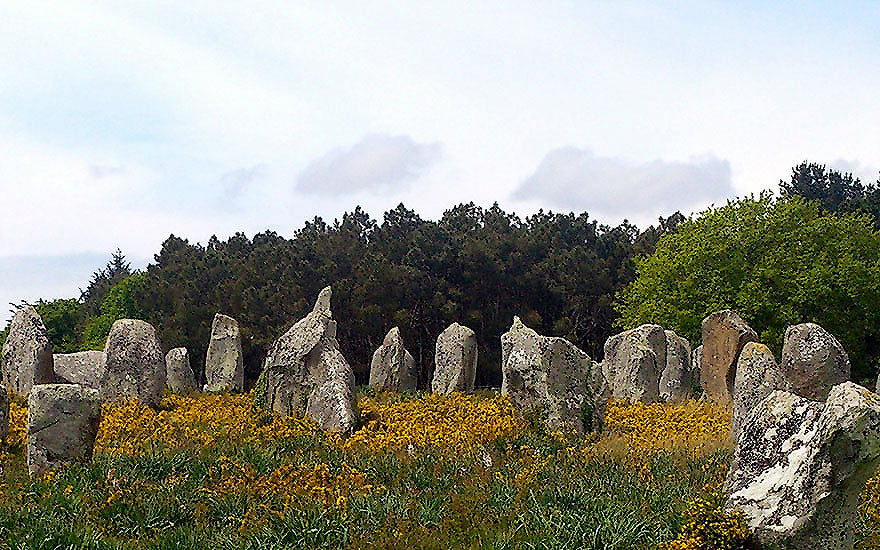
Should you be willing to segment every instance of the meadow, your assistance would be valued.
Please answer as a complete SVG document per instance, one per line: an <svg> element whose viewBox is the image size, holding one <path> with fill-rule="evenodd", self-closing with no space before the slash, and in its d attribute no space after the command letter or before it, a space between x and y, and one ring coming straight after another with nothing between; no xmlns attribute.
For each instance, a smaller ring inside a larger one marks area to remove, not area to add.
<svg viewBox="0 0 880 550"><path fill-rule="evenodd" d="M708 403L610 405L601 435L582 436L547 431L540 419L518 419L505 398L491 392L468 394L360 394L361 428L350 436L322 433L306 419L285 418L253 408L252 395L166 395L158 411L131 402L105 405L93 462L29 480L25 463L26 405L19 399L11 405L11 429L0 458L0 549L38 548L141 549L202 548L214 550L322 547L371 548L654 548L661 550L757 548L738 515L723 513L721 488L733 448L728 438L730 410ZM858 527L863 550L880 548L880 476L876 476L863 493Z"/></svg>

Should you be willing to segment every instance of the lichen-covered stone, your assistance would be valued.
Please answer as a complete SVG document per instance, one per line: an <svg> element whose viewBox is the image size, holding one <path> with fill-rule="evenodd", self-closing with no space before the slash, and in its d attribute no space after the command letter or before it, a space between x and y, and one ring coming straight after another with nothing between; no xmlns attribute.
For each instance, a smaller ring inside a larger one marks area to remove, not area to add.
<svg viewBox="0 0 880 550"><path fill-rule="evenodd" d="M385 336L382 346L377 349L372 357L369 380L369 386L380 391L393 391L397 392L414 391L417 385L418 375L413 357L405 348L398 327L394 327Z"/></svg>
<svg viewBox="0 0 880 550"><path fill-rule="evenodd" d="M54 355L54 368L59 383L77 384L87 388L100 389L106 365L106 354L102 351L85 351L75 353Z"/></svg>
<svg viewBox="0 0 880 550"><path fill-rule="evenodd" d="M4 385L0 384L0 442L4 441L8 434L9 424L9 395L8 391Z"/></svg>
<svg viewBox="0 0 880 550"><path fill-rule="evenodd" d="M142 320L122 319L113 323L105 346L106 366L101 385L101 395L106 400L137 398L146 405L156 407L160 403L166 379L165 362L161 344L152 325Z"/></svg>
<svg viewBox="0 0 880 550"><path fill-rule="evenodd" d="M757 341L757 334L732 310L723 310L711 314L702 321L702 349L700 383L707 397L718 402L730 403L732 399L737 359L743 348L748 342Z"/></svg>
<svg viewBox="0 0 880 550"><path fill-rule="evenodd" d="M685 338L681 337L671 330L665 330L666 342L666 355L665 362L660 379L659 392L661 399L666 402L682 401L693 396L694 381L692 377L691 352L690 344Z"/></svg>
<svg viewBox="0 0 880 550"><path fill-rule="evenodd" d="M737 364L733 395L733 407L731 425L731 434L733 438L737 437L744 421L751 411L766 397L775 390L781 390L786 388L785 380L772 352L766 345L755 342L748 342L740 354Z"/></svg>
<svg viewBox="0 0 880 550"><path fill-rule="evenodd" d="M607 339L604 348L605 358L602 364L603 374L609 385L612 397L618 401L651 403L660 401L660 378L665 368L667 357L667 341L665 333L661 326L647 324L622 332Z"/></svg>
<svg viewBox="0 0 880 550"><path fill-rule="evenodd" d="M849 381L832 388L825 403L814 401L780 390L773 392L758 404L743 424L725 486L729 498L725 508L741 510L749 526L761 542L799 550L840 550L853 548L859 494L880 463L880 397Z"/></svg>
<svg viewBox="0 0 880 550"><path fill-rule="evenodd" d="M47 330L36 310L27 304L16 312L9 327L7 338L2 348L2 382L11 392L21 395L27 394L33 385L55 382L52 349Z"/></svg>
<svg viewBox="0 0 880 550"><path fill-rule="evenodd" d="M782 357L782 370L792 392L808 399L824 400L833 386L848 380L850 376L850 360L842 345L837 339L818 324L804 323L787 328L784 338Z"/></svg>
<svg viewBox="0 0 880 550"><path fill-rule="evenodd" d="M702 352L703 348L702 344L693 349L691 360L691 365L692 373L691 377L695 384L700 384L700 375L702 368Z"/></svg>
<svg viewBox="0 0 880 550"><path fill-rule="evenodd" d="M30 475L33 476L77 462L85 462L91 459L101 416L101 400L98 390L71 384L34 385L28 399L27 451L27 462Z"/></svg>
<svg viewBox="0 0 880 550"><path fill-rule="evenodd" d="M355 425L355 381L352 369L340 352L336 336L336 323L332 318L330 307L331 289L328 287L321 291L313 311L294 325L272 345L267 355L262 372L256 386L254 402L256 406L273 410L285 416L309 414L324 430L346 432L352 431Z"/></svg>
<svg viewBox="0 0 880 550"><path fill-rule="evenodd" d="M432 383L432 392L440 394L446 394L454 392L468 392L473 390L475 381L477 362L477 349L476 334L469 328L457 323L453 323L438 336L436 343L435 368Z"/></svg>
<svg viewBox="0 0 880 550"><path fill-rule="evenodd" d="M538 414L544 417L552 428L562 430L575 430L580 433L599 428L609 396L600 365L591 360L588 355L564 338L543 336L523 324L516 316L511 329L501 337L503 379L501 393L509 396L514 408L522 415Z"/></svg>
<svg viewBox="0 0 880 550"><path fill-rule="evenodd" d="M183 347L179 347L170 350L165 356L166 372L166 385L171 392L178 394L185 395L196 391L197 387L194 374L190 362L187 348Z"/></svg>
<svg viewBox="0 0 880 550"><path fill-rule="evenodd" d="M231 317L217 313L213 319L210 339L205 360L205 374L206 382L204 390L211 392L220 392L224 391L237 392L243 391L244 385L243 353L239 326L236 320Z"/></svg>

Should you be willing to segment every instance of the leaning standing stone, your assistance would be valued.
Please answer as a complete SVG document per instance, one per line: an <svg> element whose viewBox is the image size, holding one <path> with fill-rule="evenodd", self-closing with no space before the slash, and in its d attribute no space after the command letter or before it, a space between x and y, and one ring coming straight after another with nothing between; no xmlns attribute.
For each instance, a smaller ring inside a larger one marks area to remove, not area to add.
<svg viewBox="0 0 880 550"><path fill-rule="evenodd" d="M28 400L27 457L29 473L33 476L77 462L86 462L91 459L101 416L101 401L98 391L72 384L36 385L30 393Z"/></svg>
<svg viewBox="0 0 880 550"><path fill-rule="evenodd" d="M730 495L725 508L741 510L748 525L762 543L800 550L841 550L854 548L854 526L858 524L858 499L867 479L875 473L880 460L880 397L849 381L835 386L824 403L810 400L785 391L775 391L758 404L743 425L725 485L725 492Z"/></svg>
<svg viewBox="0 0 880 550"><path fill-rule="evenodd" d="M723 310L711 314L702 321L702 349L700 381L706 396L718 402L732 402L732 397L736 366L739 355L746 343L757 340L757 334L732 310Z"/></svg>
<svg viewBox="0 0 880 550"><path fill-rule="evenodd" d="M9 424L9 396L8 391L4 385L0 384L0 442L4 441L8 434Z"/></svg>
<svg viewBox="0 0 880 550"><path fill-rule="evenodd" d="M187 348L183 347L171 349L165 356L166 372L166 385L171 392L184 395L196 391L196 384L194 374L190 364Z"/></svg>
<svg viewBox="0 0 880 550"><path fill-rule="evenodd" d="M684 400L692 396L694 381L692 377L691 354L690 344L685 338L678 336L673 330L665 330L666 342L666 353L665 366L661 374L659 388L660 397L666 402L672 402Z"/></svg>
<svg viewBox="0 0 880 550"><path fill-rule="evenodd" d="M602 364L604 376L610 386L612 397L617 401L652 403L660 401L660 378L665 369L667 357L667 339L663 329L657 325L645 324L608 338L604 346L605 359Z"/></svg>
<svg viewBox="0 0 880 550"><path fill-rule="evenodd" d="M380 391L393 391L397 392L412 391L416 390L418 375L415 366L415 362L412 356L405 348L398 327L394 327L385 336L382 346L377 349L373 355L371 363L369 385L370 387Z"/></svg>
<svg viewBox="0 0 880 550"><path fill-rule="evenodd" d="M768 395L774 391L786 388L785 380L772 352L766 345L755 342L749 342L742 350L737 363L733 397L733 410L731 424L731 435L735 440L738 435L742 425L749 413Z"/></svg>
<svg viewBox="0 0 880 550"><path fill-rule="evenodd" d="M205 376L206 380L205 391L213 392L230 391L243 392L244 384L243 355L239 326L236 320L223 314L217 313L214 318L212 325L210 341L208 347L205 364Z"/></svg>
<svg viewBox="0 0 880 550"><path fill-rule="evenodd" d="M475 333L469 328L455 322L441 333L436 342L435 369L432 384L432 392L441 394L472 391L474 387L477 362L477 345Z"/></svg>
<svg viewBox="0 0 880 550"><path fill-rule="evenodd" d="M7 338L2 348L2 381L11 392L21 395L27 394L33 385L51 383L55 381L52 348L45 325L36 310L27 304L16 312L10 325Z"/></svg>
<svg viewBox="0 0 880 550"><path fill-rule="evenodd" d="M75 384L99 390L106 366L106 354L102 351L85 351L75 353L54 355L55 372L59 383Z"/></svg>
<svg viewBox="0 0 880 550"><path fill-rule="evenodd" d="M152 325L142 320L123 319L114 321L105 346L106 366L101 388L102 397L107 400L122 398L137 398L146 405L156 407L160 403L165 383L165 362L160 342Z"/></svg>
<svg viewBox="0 0 880 550"><path fill-rule="evenodd" d="M785 334L782 355L782 370L791 388L792 392L805 398L824 401L833 386L848 380L850 375L850 362L847 354L840 342L822 327L812 322L788 327Z"/></svg>

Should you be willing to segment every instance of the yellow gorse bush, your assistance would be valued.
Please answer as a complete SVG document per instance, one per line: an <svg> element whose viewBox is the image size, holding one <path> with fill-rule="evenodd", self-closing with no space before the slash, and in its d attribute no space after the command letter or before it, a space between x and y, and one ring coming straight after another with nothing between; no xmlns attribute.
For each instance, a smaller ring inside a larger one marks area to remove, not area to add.
<svg viewBox="0 0 880 550"><path fill-rule="evenodd" d="M20 448L25 445L27 436L27 408L16 401L12 400L9 405L9 427L5 442L6 447L10 449Z"/></svg>

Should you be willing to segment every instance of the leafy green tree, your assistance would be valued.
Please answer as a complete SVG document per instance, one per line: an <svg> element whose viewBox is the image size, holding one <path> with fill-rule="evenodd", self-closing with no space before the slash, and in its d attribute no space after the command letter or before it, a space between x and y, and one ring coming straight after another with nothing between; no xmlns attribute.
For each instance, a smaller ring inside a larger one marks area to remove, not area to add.
<svg viewBox="0 0 880 550"><path fill-rule="evenodd" d="M792 169L792 173L789 181L779 180L780 194L784 197L798 196L808 200L818 201L823 209L829 212L860 212L870 215L873 219L876 227L880 228L880 182L864 184L850 173L844 173L833 169L829 169L824 165L805 161Z"/></svg>
<svg viewBox="0 0 880 550"><path fill-rule="evenodd" d="M80 350L79 331L83 318L81 303L78 299L58 299L50 301L41 300L34 305L47 329L49 339L53 346L54 353L72 353Z"/></svg>
<svg viewBox="0 0 880 550"><path fill-rule="evenodd" d="M617 325L626 329L648 321L674 329L694 342L699 341L701 320L711 312L726 308L737 310L759 333L762 340L779 351L786 326L807 321L819 323L839 338L852 358L854 379L863 381L875 376L880 350L880 239L866 216L854 214L833 215L822 211L817 203L798 198L775 199L766 193L760 196L734 200L721 207L709 209L680 225L677 232L660 238L654 253L637 260L637 278L619 297L616 307L621 315Z"/></svg>
<svg viewBox="0 0 880 550"><path fill-rule="evenodd" d="M138 271L118 281L108 290L100 306L100 314L96 316L87 318L83 332L81 348L88 350L103 350L108 335L114 321L125 318L143 318L143 310L138 306L137 295L145 280L146 275Z"/></svg>

